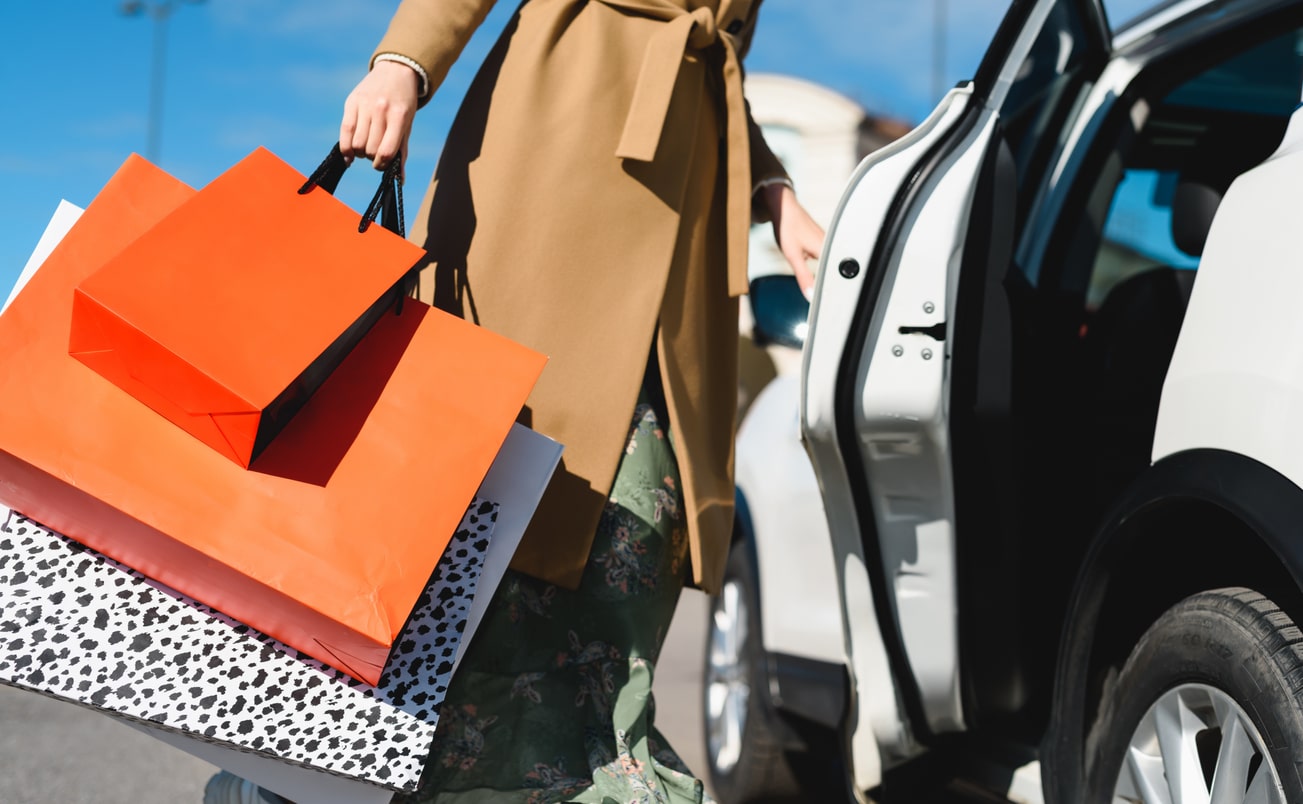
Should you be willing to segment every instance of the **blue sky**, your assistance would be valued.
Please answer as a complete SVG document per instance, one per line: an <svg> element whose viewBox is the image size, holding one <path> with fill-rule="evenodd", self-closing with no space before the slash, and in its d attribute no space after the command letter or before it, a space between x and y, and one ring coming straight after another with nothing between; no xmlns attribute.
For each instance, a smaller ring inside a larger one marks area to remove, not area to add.
<svg viewBox="0 0 1303 804"><path fill-rule="evenodd" d="M396 0L208 0L195 6L181 1L166 25L166 75L158 164L179 178L198 188L258 146L265 146L303 172L311 171L337 136L342 101L364 71L368 57L383 32ZM0 93L7 110L0 151L0 299L5 295L60 199L85 206L129 154L146 150L154 23L147 17L123 16L120 0L6 0L0 47ZM934 86L948 87L972 74L1007 5L1007 0L765 0L748 70L794 75L822 83L856 100L872 112L917 122L935 103ZM411 147L406 204L414 207L435 164L442 139L477 65L517 4L501 0L433 100L418 116ZM371 176L346 176L339 195L359 208L375 185ZM934 10L942 5L948 9L942 75L934 74ZM1118 0L1120 18L1144 0Z"/></svg>

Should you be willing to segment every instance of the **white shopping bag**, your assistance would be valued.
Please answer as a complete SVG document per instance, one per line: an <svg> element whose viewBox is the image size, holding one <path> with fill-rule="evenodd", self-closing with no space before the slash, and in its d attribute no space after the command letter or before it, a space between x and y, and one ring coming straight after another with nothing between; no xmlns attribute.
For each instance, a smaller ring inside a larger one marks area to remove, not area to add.
<svg viewBox="0 0 1303 804"><path fill-rule="evenodd" d="M484 615L487 606L507 570L522 537L560 460L563 448L559 443L519 424L515 424L479 489L481 498L499 501L500 507L494 531L454 665L459 664Z"/></svg>
<svg viewBox="0 0 1303 804"><path fill-rule="evenodd" d="M60 203L38 242L33 254L29 258L0 310L5 310L40 266L77 221L84 210L63 199Z"/></svg>

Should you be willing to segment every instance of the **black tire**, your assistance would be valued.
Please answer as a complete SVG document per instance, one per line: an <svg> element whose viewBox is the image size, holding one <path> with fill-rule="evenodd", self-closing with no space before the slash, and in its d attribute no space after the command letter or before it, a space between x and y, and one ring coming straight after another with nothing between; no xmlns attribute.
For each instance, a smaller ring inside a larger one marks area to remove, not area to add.
<svg viewBox="0 0 1303 804"><path fill-rule="evenodd" d="M778 715L768 709L767 676L760 639L759 601L756 571L746 544L735 541L726 564L722 592L713 598L708 620L703 675L703 730L709 774L715 796L721 804L755 804L804 800L783 749L781 737L772 726ZM736 599L744 606L745 634L738 652L743 659L736 671L751 689L746 701L740 751L728 767L721 767L721 758L711 739L710 713L712 647L719 631L720 616L728 607L729 585L735 585Z"/></svg>
<svg viewBox="0 0 1303 804"><path fill-rule="evenodd" d="M1087 803L1111 803L1133 738L1142 736L1142 722L1161 697L1191 695L1193 699L1205 694L1222 702L1228 696L1257 731L1253 743L1263 748L1250 765L1249 780L1274 769L1287 802L1303 802L1303 784L1297 759L1303 736L1303 634L1283 611L1259 593L1244 588L1227 588L1195 594L1165 612L1144 634L1113 683L1106 684L1098 715L1087 740L1086 755ZM1217 761L1222 729L1206 727L1196 733L1200 768L1207 778Z"/></svg>

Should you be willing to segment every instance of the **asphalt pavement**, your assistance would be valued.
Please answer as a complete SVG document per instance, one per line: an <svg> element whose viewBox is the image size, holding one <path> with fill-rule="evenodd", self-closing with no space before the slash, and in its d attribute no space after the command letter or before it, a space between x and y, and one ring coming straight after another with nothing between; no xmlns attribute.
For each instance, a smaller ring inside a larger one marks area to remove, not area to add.
<svg viewBox="0 0 1303 804"><path fill-rule="evenodd" d="M69 704L13 688L0 686L0 804L200 804L205 782L216 769L122 723Z"/></svg>

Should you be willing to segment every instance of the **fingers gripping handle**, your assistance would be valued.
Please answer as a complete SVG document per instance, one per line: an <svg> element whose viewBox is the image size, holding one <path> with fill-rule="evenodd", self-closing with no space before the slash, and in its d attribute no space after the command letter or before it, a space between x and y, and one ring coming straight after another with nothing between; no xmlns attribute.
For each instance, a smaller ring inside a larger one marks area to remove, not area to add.
<svg viewBox="0 0 1303 804"><path fill-rule="evenodd" d="M403 216L400 178L401 172L401 155L396 155L385 168L380 184L359 223L358 232L365 232L370 224L380 218L382 226L405 238L405 224ZM348 168L348 163L336 142L329 154L316 169L299 190L299 194L306 194L316 186L333 195L344 172Z"/></svg>
<svg viewBox="0 0 1303 804"><path fill-rule="evenodd" d="M401 192L401 155L396 155L385 168L379 186L359 221L358 232L364 232L379 218L382 226L401 237L406 237ZM305 194L318 187L333 195L343 174L349 165L336 142L329 154L299 189L299 194ZM395 314L402 314L403 298L415 292L417 281L417 269L413 268L400 282L395 305Z"/></svg>

